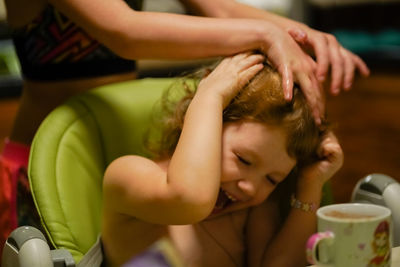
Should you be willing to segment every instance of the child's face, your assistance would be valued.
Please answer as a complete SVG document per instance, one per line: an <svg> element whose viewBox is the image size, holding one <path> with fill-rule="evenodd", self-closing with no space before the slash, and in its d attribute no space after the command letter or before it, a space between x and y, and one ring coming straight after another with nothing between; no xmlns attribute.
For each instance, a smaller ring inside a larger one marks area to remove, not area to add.
<svg viewBox="0 0 400 267"><path fill-rule="evenodd" d="M221 188L217 203L212 214L226 213L236 210L250 207L262 203L276 187L278 183L282 182L296 164L296 160L290 157L286 151L286 136L283 129L252 121L241 121L243 122L224 123L222 146L222 165Z"/></svg>

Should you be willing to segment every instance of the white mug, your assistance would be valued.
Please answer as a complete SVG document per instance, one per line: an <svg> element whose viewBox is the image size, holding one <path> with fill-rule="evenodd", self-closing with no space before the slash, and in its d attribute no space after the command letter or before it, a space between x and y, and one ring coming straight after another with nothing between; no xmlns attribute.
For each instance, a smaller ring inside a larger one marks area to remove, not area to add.
<svg viewBox="0 0 400 267"><path fill-rule="evenodd" d="M318 233L312 235L308 240L306 250L309 263L325 267L389 267L391 263L391 251L393 240L393 229L390 209L385 207L372 204L356 203L347 203L343 204L335 204L322 207L317 210L318 224Z"/></svg>

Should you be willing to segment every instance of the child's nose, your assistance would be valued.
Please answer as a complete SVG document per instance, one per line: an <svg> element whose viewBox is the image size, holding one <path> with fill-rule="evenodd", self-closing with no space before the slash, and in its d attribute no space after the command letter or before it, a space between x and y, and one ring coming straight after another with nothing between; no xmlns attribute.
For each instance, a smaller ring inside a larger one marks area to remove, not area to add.
<svg viewBox="0 0 400 267"><path fill-rule="evenodd" d="M247 179L243 179L238 181L238 186L243 193L250 197L254 197L256 194L257 189L257 185L252 181Z"/></svg>

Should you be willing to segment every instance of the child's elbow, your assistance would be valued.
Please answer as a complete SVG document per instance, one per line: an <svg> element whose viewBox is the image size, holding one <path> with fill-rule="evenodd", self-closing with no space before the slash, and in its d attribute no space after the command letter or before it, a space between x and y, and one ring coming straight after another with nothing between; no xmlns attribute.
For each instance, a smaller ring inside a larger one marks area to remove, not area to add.
<svg viewBox="0 0 400 267"><path fill-rule="evenodd" d="M214 208L216 199L209 197L199 197L199 195L193 193L188 195L184 194L184 195L177 196L176 200L178 213L182 221L180 224L184 223L185 224L191 224L196 223L203 220L209 216L212 212Z"/></svg>
<svg viewBox="0 0 400 267"><path fill-rule="evenodd" d="M195 208L194 209L192 208L182 216L182 214L178 215L179 219L177 218L175 218L175 222L173 224L179 225L183 225L194 224L198 223L204 220L210 215L211 211L208 211Z"/></svg>
<svg viewBox="0 0 400 267"><path fill-rule="evenodd" d="M198 222L203 220L207 218L212 212L214 207L214 203L210 201L206 202L208 203L197 203L193 210L193 222Z"/></svg>

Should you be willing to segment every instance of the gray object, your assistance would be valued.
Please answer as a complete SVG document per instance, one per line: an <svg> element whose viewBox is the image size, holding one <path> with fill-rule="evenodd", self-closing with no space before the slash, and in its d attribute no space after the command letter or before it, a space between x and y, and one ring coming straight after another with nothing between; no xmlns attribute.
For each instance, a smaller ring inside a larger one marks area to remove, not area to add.
<svg viewBox="0 0 400 267"><path fill-rule="evenodd" d="M369 203L384 206L389 208L392 212L394 236L394 240L393 246L400 246L400 184L394 179L386 175L382 174L375 173L366 176L359 181L356 185L353 191L351 201L359 203Z"/></svg>
<svg viewBox="0 0 400 267"><path fill-rule="evenodd" d="M13 231L8 238L4 246L1 265L3 267L16 267L14 266L23 267L75 267L75 264L69 251L63 249L57 250L50 250L45 237L38 229L28 226L21 226Z"/></svg>

